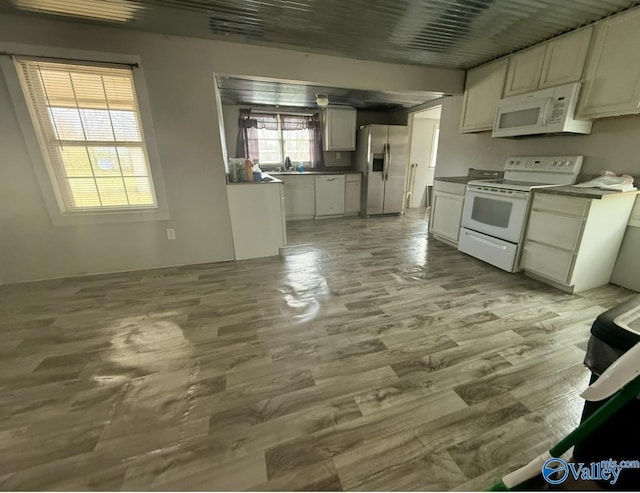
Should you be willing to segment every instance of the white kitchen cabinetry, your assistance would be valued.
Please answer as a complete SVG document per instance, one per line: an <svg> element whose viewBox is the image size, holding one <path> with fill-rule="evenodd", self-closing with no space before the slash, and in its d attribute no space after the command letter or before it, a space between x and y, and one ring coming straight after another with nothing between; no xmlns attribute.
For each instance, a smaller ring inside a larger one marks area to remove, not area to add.
<svg viewBox="0 0 640 493"><path fill-rule="evenodd" d="M514 54L510 57L504 92L505 97L519 94L536 90L539 84L541 71L544 63L545 54L547 47L545 43Z"/></svg>
<svg viewBox="0 0 640 493"><path fill-rule="evenodd" d="M315 177L315 193L316 197L315 206L315 217L343 215L345 210L345 175L324 175Z"/></svg>
<svg viewBox="0 0 640 493"><path fill-rule="evenodd" d="M459 132L474 132L492 129L496 111L497 103L502 97L508 62L507 57L499 60L485 64L467 71L467 77Z"/></svg>
<svg viewBox="0 0 640 493"><path fill-rule="evenodd" d="M313 175L277 175L278 178L284 182L284 192L285 212L287 220L310 219L314 218L315 214L315 183Z"/></svg>
<svg viewBox="0 0 640 493"><path fill-rule="evenodd" d="M345 191L345 214L357 214L360 212L361 202L361 174L346 174Z"/></svg>
<svg viewBox="0 0 640 493"><path fill-rule="evenodd" d="M284 208L283 185L279 183L254 184L250 183L235 183L227 186L227 194L230 213L235 260L241 260L279 255L279 249L286 245L286 232Z"/></svg>
<svg viewBox="0 0 640 493"><path fill-rule="evenodd" d="M535 193L526 231L520 266L528 275L568 292L578 292L604 285L609 282L635 198L635 194L616 194L606 195L599 199L595 199Z"/></svg>
<svg viewBox="0 0 640 493"><path fill-rule="evenodd" d="M327 108L324 112L324 136L324 151L352 151L356 149L356 110L352 108Z"/></svg>
<svg viewBox="0 0 640 493"><path fill-rule="evenodd" d="M593 30L591 26L565 35L548 42L541 73L539 87L541 89L573 82L576 82L581 80Z"/></svg>
<svg viewBox="0 0 640 493"><path fill-rule="evenodd" d="M510 56L504 93L505 97L510 96L577 81L581 79L592 33L592 27L587 27L514 54Z"/></svg>
<svg viewBox="0 0 640 493"><path fill-rule="evenodd" d="M638 106L640 102L640 47L640 10L634 10L615 16L596 25L591 49L587 63L585 79L577 111L578 118L595 118L636 113L640 112Z"/></svg>
<svg viewBox="0 0 640 493"><path fill-rule="evenodd" d="M461 224L466 188L466 184L441 181L436 178L434 182L433 198L429 223L429 231L432 236L453 246L457 246Z"/></svg>

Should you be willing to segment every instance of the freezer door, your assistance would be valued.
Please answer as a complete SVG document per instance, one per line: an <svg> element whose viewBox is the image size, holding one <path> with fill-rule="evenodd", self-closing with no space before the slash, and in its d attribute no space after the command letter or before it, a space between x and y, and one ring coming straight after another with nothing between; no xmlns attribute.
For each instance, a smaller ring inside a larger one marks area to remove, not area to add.
<svg viewBox="0 0 640 493"><path fill-rule="evenodd" d="M367 162L366 185L366 206L365 215L383 214L383 211L385 183L384 179L388 162L387 157L387 151L388 125L371 125L369 133L369 153Z"/></svg>
<svg viewBox="0 0 640 493"><path fill-rule="evenodd" d="M388 128L387 163L384 179L384 194L383 213L401 213L404 191L405 174L408 161L408 130L407 126L391 125Z"/></svg>

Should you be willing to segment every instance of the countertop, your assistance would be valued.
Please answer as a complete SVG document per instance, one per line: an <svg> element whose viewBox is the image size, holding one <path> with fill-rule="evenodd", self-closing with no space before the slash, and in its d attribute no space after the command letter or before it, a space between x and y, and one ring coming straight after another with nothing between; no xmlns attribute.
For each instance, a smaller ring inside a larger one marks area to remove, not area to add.
<svg viewBox="0 0 640 493"><path fill-rule="evenodd" d="M330 171L325 170L321 171L303 171L302 173L295 171L272 171L268 174L275 175L285 175L283 176L292 175L333 175L356 174L363 174L359 171L347 170L340 170Z"/></svg>
<svg viewBox="0 0 640 493"><path fill-rule="evenodd" d="M532 190L536 193L542 193L556 195L561 195L581 198L594 199L601 199L613 196L617 196L625 194L638 194L638 191L625 192L604 190L597 188L587 188L577 187L570 185L538 188Z"/></svg>
<svg viewBox="0 0 640 493"><path fill-rule="evenodd" d="M435 177L434 180L439 181L450 182L452 183L467 184L470 180L475 179L479 179L477 178L471 178L467 176L453 176L451 177Z"/></svg>
<svg viewBox="0 0 640 493"><path fill-rule="evenodd" d="M240 185L253 185L276 184L281 184L284 182L272 176L271 175L270 177L271 173L262 173L263 178L267 177L271 179L272 180L257 182L227 182L227 185L231 185L235 186Z"/></svg>

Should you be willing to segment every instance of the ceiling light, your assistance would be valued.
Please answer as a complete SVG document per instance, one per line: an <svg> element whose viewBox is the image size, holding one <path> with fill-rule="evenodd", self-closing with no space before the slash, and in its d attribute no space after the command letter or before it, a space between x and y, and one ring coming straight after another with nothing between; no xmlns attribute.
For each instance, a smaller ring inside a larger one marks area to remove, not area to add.
<svg viewBox="0 0 640 493"><path fill-rule="evenodd" d="M321 107L327 107L329 104L329 99L328 95L321 94L317 94L319 95L316 95L316 104Z"/></svg>
<svg viewBox="0 0 640 493"><path fill-rule="evenodd" d="M19 9L37 12L44 12L52 14L96 19L109 21L126 22L133 20L138 17L143 9L142 5L135 1L113 0L114 1L100 0L68 0L64 3L57 0L11 0L15 7Z"/></svg>

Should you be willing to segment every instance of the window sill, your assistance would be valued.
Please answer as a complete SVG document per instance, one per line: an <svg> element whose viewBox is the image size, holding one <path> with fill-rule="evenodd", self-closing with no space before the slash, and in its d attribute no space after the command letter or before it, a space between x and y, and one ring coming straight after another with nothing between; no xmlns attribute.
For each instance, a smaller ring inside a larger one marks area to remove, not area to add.
<svg viewBox="0 0 640 493"><path fill-rule="evenodd" d="M93 212L59 213L51 216L53 224L57 226L74 225L104 224L107 223L122 223L152 221L161 221L170 219L169 213L165 211L161 211L156 209L156 210L115 211Z"/></svg>

